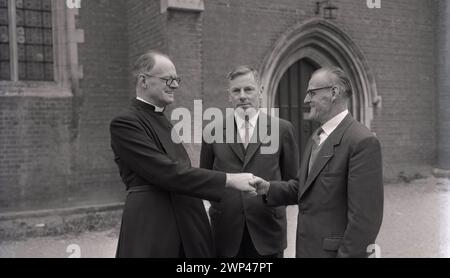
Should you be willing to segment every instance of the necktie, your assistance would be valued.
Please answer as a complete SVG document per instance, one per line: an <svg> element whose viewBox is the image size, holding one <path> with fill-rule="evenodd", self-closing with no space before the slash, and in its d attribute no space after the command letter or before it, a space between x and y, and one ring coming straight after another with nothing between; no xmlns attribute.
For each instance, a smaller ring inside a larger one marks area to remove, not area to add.
<svg viewBox="0 0 450 278"><path fill-rule="evenodd" d="M246 149L250 141L250 129L249 116L247 115L245 116L244 127L244 145L245 149Z"/></svg>
<svg viewBox="0 0 450 278"><path fill-rule="evenodd" d="M313 143L314 141L312 148L309 162L308 169L308 176L316 159L317 155L320 150L320 136L323 131L323 129L322 128L318 128L314 133L312 137Z"/></svg>

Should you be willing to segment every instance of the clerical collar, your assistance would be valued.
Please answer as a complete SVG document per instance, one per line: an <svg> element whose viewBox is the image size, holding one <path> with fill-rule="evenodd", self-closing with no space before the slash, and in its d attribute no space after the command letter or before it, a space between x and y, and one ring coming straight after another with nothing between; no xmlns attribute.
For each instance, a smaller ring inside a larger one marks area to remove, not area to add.
<svg viewBox="0 0 450 278"><path fill-rule="evenodd" d="M140 101L150 105L154 107L154 111L157 112L161 113L164 112L165 108L162 108L155 105L139 97L136 97L136 99Z"/></svg>

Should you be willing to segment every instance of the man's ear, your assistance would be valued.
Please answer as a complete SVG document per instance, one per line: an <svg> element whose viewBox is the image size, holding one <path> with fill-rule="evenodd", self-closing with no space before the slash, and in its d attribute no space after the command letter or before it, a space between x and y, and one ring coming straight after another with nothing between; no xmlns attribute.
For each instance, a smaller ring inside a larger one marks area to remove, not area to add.
<svg viewBox="0 0 450 278"><path fill-rule="evenodd" d="M138 77L138 87L146 89L147 87L146 78L144 76L140 75Z"/></svg>
<svg viewBox="0 0 450 278"><path fill-rule="evenodd" d="M262 105L264 90L264 86L261 86L260 89L258 98L259 98L260 105Z"/></svg>
<svg viewBox="0 0 450 278"><path fill-rule="evenodd" d="M142 83L141 84L142 88L147 89L148 87L147 78L146 80L145 76L141 76L142 79L141 80Z"/></svg>
<svg viewBox="0 0 450 278"><path fill-rule="evenodd" d="M340 94L340 88L336 86L332 88L332 100L335 101L337 100L337 98Z"/></svg>

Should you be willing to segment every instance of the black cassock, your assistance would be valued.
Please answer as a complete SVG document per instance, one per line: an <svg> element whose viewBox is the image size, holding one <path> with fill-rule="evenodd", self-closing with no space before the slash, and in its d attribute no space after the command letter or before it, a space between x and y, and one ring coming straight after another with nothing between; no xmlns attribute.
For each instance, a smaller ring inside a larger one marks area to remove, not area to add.
<svg viewBox="0 0 450 278"><path fill-rule="evenodd" d="M125 204L116 257L177 258L183 253L187 258L200 258L211 257L215 255L209 222L201 199L220 201L224 188L226 177L225 173L195 168L191 168L191 163L188 155L182 144L176 144L172 141L171 134L172 126L163 113L156 112L154 107L138 100L133 100L128 110L113 120L110 125L111 139L111 144L120 173L121 177L129 193Z"/></svg>

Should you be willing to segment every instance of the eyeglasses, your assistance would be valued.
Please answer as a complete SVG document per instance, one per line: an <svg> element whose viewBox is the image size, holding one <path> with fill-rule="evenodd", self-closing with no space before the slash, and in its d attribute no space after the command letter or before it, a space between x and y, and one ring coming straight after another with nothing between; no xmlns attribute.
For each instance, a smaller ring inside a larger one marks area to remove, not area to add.
<svg viewBox="0 0 450 278"><path fill-rule="evenodd" d="M323 87L310 90L309 90L306 92L308 96L309 95L311 98L314 97L317 93L318 91L326 89L330 89L334 87L335 86L326 86L328 87Z"/></svg>
<svg viewBox="0 0 450 278"><path fill-rule="evenodd" d="M176 78L170 77L160 77L152 75L151 75L144 73L140 73L143 75L149 77L159 78L160 80L165 81L165 82L168 87L172 87L173 86L175 81L176 81L178 85L181 83L182 79L181 77L174 77Z"/></svg>

